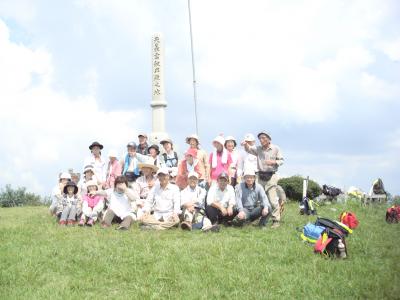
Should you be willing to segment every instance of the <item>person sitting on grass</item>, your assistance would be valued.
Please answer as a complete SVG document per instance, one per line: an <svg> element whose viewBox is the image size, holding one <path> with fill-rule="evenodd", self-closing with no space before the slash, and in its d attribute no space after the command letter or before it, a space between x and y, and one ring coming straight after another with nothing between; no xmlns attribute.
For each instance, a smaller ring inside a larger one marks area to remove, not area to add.
<svg viewBox="0 0 400 300"><path fill-rule="evenodd" d="M141 229L151 229L164 230L169 228L176 227L179 223L179 214L181 213L180 206L180 194L179 189L176 185L169 183L170 177L168 169L164 167L158 170L157 173L158 181L150 191L146 199L143 209L144 214L141 220L142 225ZM153 212L153 214L149 213Z"/></svg>
<svg viewBox="0 0 400 300"><path fill-rule="evenodd" d="M74 226L76 223L77 216L79 216L81 212L81 198L77 195L78 191L78 188L74 182L70 181L66 183L63 191L64 193L63 198L58 203L57 214L60 218L58 223L62 226L69 225Z"/></svg>
<svg viewBox="0 0 400 300"><path fill-rule="evenodd" d="M98 195L106 197L108 202L108 206L103 218L102 228L107 228L111 227L112 222L115 221L119 223L118 230L126 230L130 228L132 222L136 220L136 202L140 196L136 192L128 187L128 182L126 176L118 176L114 183L114 188L108 189L104 191L103 190L90 192L90 195L93 196Z"/></svg>
<svg viewBox="0 0 400 300"><path fill-rule="evenodd" d="M212 224L221 223L229 224L230 221L235 217L233 209L235 204L235 193L233 187L230 185L228 185L229 179L229 175L223 171L217 178L217 184L212 185L208 191L206 213Z"/></svg>
<svg viewBox="0 0 400 300"><path fill-rule="evenodd" d="M94 174L94 170L92 165L88 165L84 167L83 176L79 182L78 185L78 189L81 196L83 196L87 194L87 187L86 183L93 180L98 184L102 184L101 183Z"/></svg>
<svg viewBox="0 0 400 300"><path fill-rule="evenodd" d="M59 180L58 184L54 187L52 191L51 198L52 202L49 208L50 213L52 216L56 216L57 208L59 202L62 201L63 197L63 192L64 188L68 181L71 181L71 175L67 172L62 172L59 176Z"/></svg>
<svg viewBox="0 0 400 300"><path fill-rule="evenodd" d="M163 158L162 158L159 156L160 154L159 146L154 144L148 148L149 156L153 159L154 163L154 165L158 167L159 168L165 167L165 162L164 164Z"/></svg>
<svg viewBox="0 0 400 300"><path fill-rule="evenodd" d="M87 189L87 194L83 196L82 213L80 221L78 225L81 226L87 225L88 226L93 226L102 212L104 208L104 201L102 196L98 195L90 195L98 191L98 186L96 181L92 180L86 183Z"/></svg>
<svg viewBox="0 0 400 300"><path fill-rule="evenodd" d="M137 153L137 146L135 142L129 142L127 145L127 153L124 158L121 162L122 170L122 175L126 177L128 181L128 187L131 187L135 181L140 175L140 172L138 167L138 163L146 161L148 158L148 156Z"/></svg>
<svg viewBox="0 0 400 300"><path fill-rule="evenodd" d="M237 185L235 189L236 198L236 202L237 208L239 212L236 216L232 222L234 226L242 226L246 223L252 222L258 219L260 219L258 224L262 229L266 229L267 217L271 210L271 206L267 196L263 188L260 184L256 183L256 175L253 169L249 169L244 171L244 181Z"/></svg>
<svg viewBox="0 0 400 300"><path fill-rule="evenodd" d="M219 225L212 226L211 221L206 217L205 212L205 204L206 190L198 185L198 181L199 175L194 170L188 174L188 185L185 189L181 191L181 202L183 221L180 227L184 230L200 229L204 231L219 231Z"/></svg>

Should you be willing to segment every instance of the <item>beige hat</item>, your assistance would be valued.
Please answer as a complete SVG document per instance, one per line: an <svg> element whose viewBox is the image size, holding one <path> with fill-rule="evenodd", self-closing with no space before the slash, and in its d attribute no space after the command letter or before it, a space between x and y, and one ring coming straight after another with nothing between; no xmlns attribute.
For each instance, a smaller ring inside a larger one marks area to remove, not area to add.
<svg viewBox="0 0 400 300"><path fill-rule="evenodd" d="M188 145L191 138L192 140L192 138L197 140L198 144L200 144L199 137L195 134L191 134L190 136L186 137L186 142Z"/></svg>
<svg viewBox="0 0 400 300"><path fill-rule="evenodd" d="M171 143L169 144L173 145L173 143L171 139L170 138L166 138L162 140L161 139L160 144L163 145L165 143Z"/></svg>
<svg viewBox="0 0 400 300"><path fill-rule="evenodd" d="M138 168L141 170L143 168L150 168L154 171L152 172L157 172L158 168L155 164L154 166L154 160L152 158L148 157L146 161L147 162L141 163L138 164Z"/></svg>
<svg viewBox="0 0 400 300"><path fill-rule="evenodd" d="M191 171L190 173L189 171L188 178L192 177L196 177L198 179L199 178L199 174L197 172L193 171Z"/></svg>
<svg viewBox="0 0 400 300"><path fill-rule="evenodd" d="M235 148L237 145L236 139L232 136L227 136L225 139L224 145L226 145L226 142L229 141L233 141Z"/></svg>
<svg viewBox="0 0 400 300"><path fill-rule="evenodd" d="M146 133L140 133L139 132L138 137L142 136L146 138L148 137Z"/></svg>
<svg viewBox="0 0 400 300"><path fill-rule="evenodd" d="M213 143L216 142L221 143L219 144L224 145L225 141L224 137L219 135L220 136L215 137L213 141Z"/></svg>

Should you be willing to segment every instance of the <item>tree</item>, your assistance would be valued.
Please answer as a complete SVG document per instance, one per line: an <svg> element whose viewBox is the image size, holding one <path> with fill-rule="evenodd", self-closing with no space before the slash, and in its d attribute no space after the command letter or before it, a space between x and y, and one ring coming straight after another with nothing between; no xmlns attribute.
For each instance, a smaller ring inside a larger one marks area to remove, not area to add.
<svg viewBox="0 0 400 300"><path fill-rule="evenodd" d="M40 196L33 193L27 192L25 187L19 187L15 189L12 188L11 185L5 185L5 189L1 189L0 196L0 207L4 207L27 206L33 206L42 205L43 203Z"/></svg>
<svg viewBox="0 0 400 300"><path fill-rule="evenodd" d="M287 197L292 200L298 201L302 201L303 185L303 177L299 175L289 177L280 179L277 184L283 187ZM309 180L308 183L307 193L307 197L314 198L318 196L323 192L319 184L312 180Z"/></svg>

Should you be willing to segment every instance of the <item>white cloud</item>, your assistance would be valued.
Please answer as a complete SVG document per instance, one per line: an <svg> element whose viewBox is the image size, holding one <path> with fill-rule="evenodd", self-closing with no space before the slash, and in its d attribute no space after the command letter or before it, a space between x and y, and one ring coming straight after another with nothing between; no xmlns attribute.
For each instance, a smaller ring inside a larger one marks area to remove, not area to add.
<svg viewBox="0 0 400 300"><path fill-rule="evenodd" d="M400 61L400 38L397 38L397 39L390 41L384 41L380 43L380 46L385 54L392 60L398 62Z"/></svg>
<svg viewBox="0 0 400 300"><path fill-rule="evenodd" d="M136 136L135 131L132 127L141 128L143 121L142 111L102 111L98 106L94 94L96 89L97 75L94 69L87 70L87 83L91 88L92 94L83 95L72 98L54 90L51 85L53 66L50 53L43 49L33 49L10 42L7 26L0 19L0 45L2 50L0 54L0 80L2 84L0 91L0 117L2 125L0 129L0 150L2 154L2 171L0 175L0 182L29 187L32 191L45 194L56 179L58 172L72 166L80 170L84 157L88 155L88 144L97 139L107 147L120 149L131 139ZM44 176L46 170L50 170L52 178ZM32 82L33 76L38 78L37 82Z"/></svg>

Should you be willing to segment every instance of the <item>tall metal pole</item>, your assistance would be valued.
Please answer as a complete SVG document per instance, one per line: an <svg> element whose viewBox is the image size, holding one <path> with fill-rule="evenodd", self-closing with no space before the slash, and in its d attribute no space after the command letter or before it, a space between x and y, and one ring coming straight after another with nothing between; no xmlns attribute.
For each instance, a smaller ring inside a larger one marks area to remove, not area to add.
<svg viewBox="0 0 400 300"><path fill-rule="evenodd" d="M193 36L192 32L191 13L191 9L190 0L188 0L189 21L190 29L191 50L192 61L193 81L193 91L194 101L195 117L196 133L198 136L198 127L197 108L197 96L195 70L194 52L193 47Z"/></svg>

